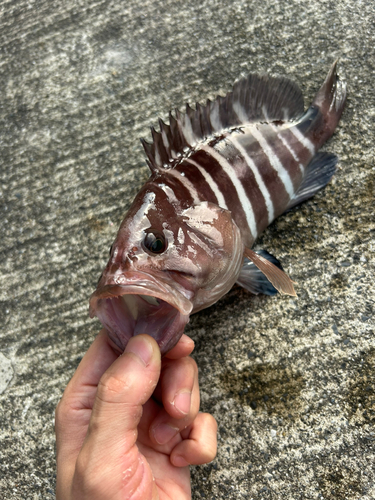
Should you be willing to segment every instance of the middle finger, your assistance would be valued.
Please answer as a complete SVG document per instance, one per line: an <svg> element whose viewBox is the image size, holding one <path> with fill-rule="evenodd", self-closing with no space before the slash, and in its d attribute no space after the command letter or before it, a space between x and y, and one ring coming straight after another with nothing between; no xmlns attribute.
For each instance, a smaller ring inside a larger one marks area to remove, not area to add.
<svg viewBox="0 0 375 500"><path fill-rule="evenodd" d="M189 357L185 357L180 359L167 362L163 368L160 380L160 386L161 398L164 408L159 411L156 417L150 426L150 437L154 444L163 445L170 442L173 438L193 422L199 410L200 398L199 394L198 373L197 365L193 359Z"/></svg>

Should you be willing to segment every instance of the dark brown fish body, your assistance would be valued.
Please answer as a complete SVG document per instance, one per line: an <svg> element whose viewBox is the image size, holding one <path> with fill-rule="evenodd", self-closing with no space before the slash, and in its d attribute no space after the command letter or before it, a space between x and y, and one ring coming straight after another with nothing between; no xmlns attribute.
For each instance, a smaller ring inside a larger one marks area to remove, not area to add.
<svg viewBox="0 0 375 500"><path fill-rule="evenodd" d="M110 260L90 301L91 316L97 315L108 331L113 342L122 351L131 335L147 332L156 338L163 353L173 347L181 335L190 314L214 303L237 282L252 292L273 294L277 291L294 294L292 283L281 270L278 261L265 252L258 254L250 250L257 236L279 215L310 197L327 183L334 173L337 158L332 154L316 152L332 134L342 113L346 95L345 85L338 81L334 64L310 108L304 113L302 96L297 86L287 79L253 75L236 83L230 93L194 110L188 107L185 115L176 111L176 119L170 114L170 126L160 122L160 133L153 131L153 144L143 141L152 175L137 195L120 228L112 249Z"/></svg>

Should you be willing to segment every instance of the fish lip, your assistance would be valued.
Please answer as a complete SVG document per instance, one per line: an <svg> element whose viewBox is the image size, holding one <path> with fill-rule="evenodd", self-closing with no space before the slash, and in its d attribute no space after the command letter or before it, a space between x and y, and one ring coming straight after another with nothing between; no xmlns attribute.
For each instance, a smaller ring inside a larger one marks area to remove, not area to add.
<svg viewBox="0 0 375 500"><path fill-rule="evenodd" d="M107 278L105 283L103 278L97 289L90 298L90 317L97 316L107 331L111 340L121 352L125 349L128 340L134 335L141 333L146 333L152 336L157 342L162 354L166 353L177 343L183 332L185 326L188 322L190 313L194 307L190 299L180 290L168 283L163 282L159 277L136 271L123 273L120 277L121 284L116 283L114 277ZM150 296L158 299L159 305L151 304L142 296ZM132 318L134 305L136 317ZM124 296L133 296L128 299Z"/></svg>
<svg viewBox="0 0 375 500"><path fill-rule="evenodd" d="M97 288L90 298L90 317L95 317L95 310L98 300L109 298L109 299L122 296L127 294L151 296L169 303L169 304L177 309L182 315L189 315L193 308L192 302L181 293L176 290L170 290L170 287L166 287L155 289L155 286L148 286L131 284L111 285L105 285Z"/></svg>

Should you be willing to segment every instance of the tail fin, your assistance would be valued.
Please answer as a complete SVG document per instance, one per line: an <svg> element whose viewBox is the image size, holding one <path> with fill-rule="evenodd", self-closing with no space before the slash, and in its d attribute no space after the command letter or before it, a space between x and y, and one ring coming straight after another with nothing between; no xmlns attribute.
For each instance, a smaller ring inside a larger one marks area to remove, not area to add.
<svg viewBox="0 0 375 500"><path fill-rule="evenodd" d="M319 90L311 106L313 108L318 108L322 117L322 122L320 122L318 130L315 130L314 137L317 149L332 135L338 123L344 108L346 100L346 86L345 82L341 81L338 76L336 71L337 61L335 61L331 67L329 72L323 84Z"/></svg>

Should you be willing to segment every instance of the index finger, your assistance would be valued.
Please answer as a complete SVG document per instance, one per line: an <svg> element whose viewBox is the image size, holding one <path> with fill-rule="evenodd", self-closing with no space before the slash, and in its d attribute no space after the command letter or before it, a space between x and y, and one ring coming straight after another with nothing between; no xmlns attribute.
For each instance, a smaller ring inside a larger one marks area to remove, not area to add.
<svg viewBox="0 0 375 500"><path fill-rule="evenodd" d="M183 334L176 345L168 352L165 354L165 358L174 359L179 359L183 357L189 356L194 349L195 345L194 341L189 337L185 334Z"/></svg>

